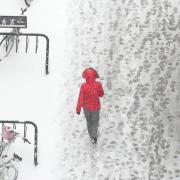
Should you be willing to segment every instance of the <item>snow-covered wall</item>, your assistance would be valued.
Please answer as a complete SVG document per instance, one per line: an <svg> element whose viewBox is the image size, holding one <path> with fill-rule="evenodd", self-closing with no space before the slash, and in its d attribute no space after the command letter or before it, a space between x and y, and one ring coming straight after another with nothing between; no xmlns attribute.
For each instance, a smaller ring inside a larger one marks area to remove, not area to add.
<svg viewBox="0 0 180 180"><path fill-rule="evenodd" d="M83 71L84 68L91 66L98 70L105 90L105 96L102 101L102 105L100 127L101 136L99 140L100 146L104 144L104 151L109 154L109 158L104 156L101 169L97 164L98 169L94 176L98 179L111 179L115 178L120 180L140 180L179 179L180 173L180 135L179 131L180 127L180 66L180 1L176 0L172 1L168 0L154 0L150 1L146 0L73 0L68 4L69 16L69 24L66 29L69 34L67 38L68 50L67 56L71 61L71 72L73 76L69 83L72 87L66 91L69 91L67 99L70 101L70 113L74 114L77 98L73 96L78 94L78 89L81 82L81 75L79 70ZM76 175L77 168L72 169L70 165L71 170L67 179L74 173ZM70 99L74 98L73 105ZM76 93L72 90L75 89Z"/></svg>

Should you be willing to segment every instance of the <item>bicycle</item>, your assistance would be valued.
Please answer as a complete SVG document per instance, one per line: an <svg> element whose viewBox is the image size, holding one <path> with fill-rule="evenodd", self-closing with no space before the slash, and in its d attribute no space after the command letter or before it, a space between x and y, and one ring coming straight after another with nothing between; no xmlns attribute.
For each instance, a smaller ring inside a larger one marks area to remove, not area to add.
<svg viewBox="0 0 180 180"><path fill-rule="evenodd" d="M24 142L29 142L27 143L31 144L29 140L28 139L23 137L18 133L13 130L9 127L7 126L3 126L2 134L2 138L7 141L2 141L0 144L0 161L1 159L0 166L0 180L17 180L18 174L18 170L15 165L14 165L12 161L19 160L17 161L22 161L22 158L18 155L14 153L12 158L8 160L4 161L5 158L7 158L7 153L11 145L15 142L16 138L21 137Z"/></svg>
<svg viewBox="0 0 180 180"><path fill-rule="evenodd" d="M16 154L14 152L13 157L12 159L11 157L11 159L7 161L2 163L0 166L0 179L3 180L17 180L18 174L18 170L12 162L13 161L17 160L22 161L22 158ZM6 155L5 157L7 157Z"/></svg>

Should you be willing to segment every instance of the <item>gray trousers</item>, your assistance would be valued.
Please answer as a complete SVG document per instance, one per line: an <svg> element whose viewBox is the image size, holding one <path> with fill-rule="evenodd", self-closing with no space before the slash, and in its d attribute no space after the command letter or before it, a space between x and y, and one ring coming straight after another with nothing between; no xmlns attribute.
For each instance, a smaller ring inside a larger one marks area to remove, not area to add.
<svg viewBox="0 0 180 180"><path fill-rule="evenodd" d="M99 112L100 112L99 110L93 111L88 110L83 108L84 114L86 119L88 132L90 137L94 137L97 138L97 134L99 123Z"/></svg>

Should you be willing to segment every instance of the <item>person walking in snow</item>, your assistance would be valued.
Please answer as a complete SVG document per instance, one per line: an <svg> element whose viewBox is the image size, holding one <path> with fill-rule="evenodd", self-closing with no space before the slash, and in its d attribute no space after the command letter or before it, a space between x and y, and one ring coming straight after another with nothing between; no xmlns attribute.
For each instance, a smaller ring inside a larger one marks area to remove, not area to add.
<svg viewBox="0 0 180 180"><path fill-rule="evenodd" d="M81 111L81 108L83 108L84 114L86 119L88 132L92 143L95 144L97 143L97 134L99 123L100 116L99 115L101 106L99 97L101 97L104 95L104 91L100 82L96 81L96 78L99 78L99 76L96 70L90 67L90 68L85 69L82 75L86 82L81 85L79 95L77 104L76 109L77 114L79 115Z"/></svg>

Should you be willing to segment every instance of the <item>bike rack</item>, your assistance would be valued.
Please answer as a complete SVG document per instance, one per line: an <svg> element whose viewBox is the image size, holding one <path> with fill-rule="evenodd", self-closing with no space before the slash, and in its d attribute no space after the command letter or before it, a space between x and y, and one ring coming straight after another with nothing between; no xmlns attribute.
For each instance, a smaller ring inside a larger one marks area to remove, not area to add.
<svg viewBox="0 0 180 180"><path fill-rule="evenodd" d="M34 164L36 165L38 164L37 155L38 151L37 153L38 149L38 130L37 126L34 122L30 121L26 121L22 122L23 121L9 120L11 121L5 120L0 120L0 124L2 124L2 129L5 123L6 124L13 124L13 128L16 129L16 124L23 124L24 126L24 137L26 137L27 125L28 124L33 126L35 130L34 139ZM3 139L2 137L2 141L3 143Z"/></svg>
<svg viewBox="0 0 180 180"><path fill-rule="evenodd" d="M39 39L38 41L38 37L42 37L45 38L46 42L46 53L45 68L45 72L47 76L49 73L49 39L47 35L39 33L26 33L16 32L18 33L12 32L0 32L0 36L3 36L3 38L0 42L0 47L5 40L6 42L5 41L6 45L6 49L8 45L7 39L8 41L8 38L6 37L15 36L17 37L15 44L16 42L16 53L18 49L18 43L19 45L18 38L21 36L25 36L26 38L26 51L27 53L29 41L28 37L36 37L36 47L35 51L37 54Z"/></svg>

